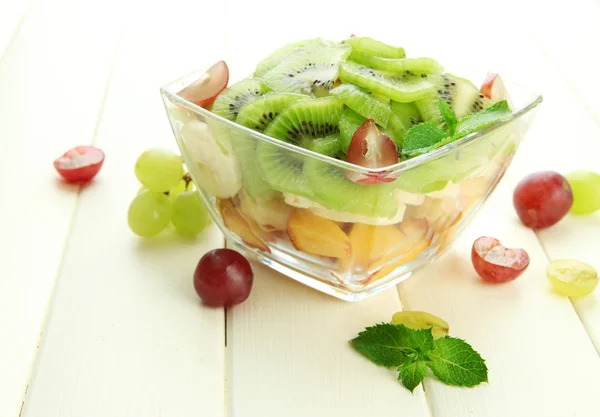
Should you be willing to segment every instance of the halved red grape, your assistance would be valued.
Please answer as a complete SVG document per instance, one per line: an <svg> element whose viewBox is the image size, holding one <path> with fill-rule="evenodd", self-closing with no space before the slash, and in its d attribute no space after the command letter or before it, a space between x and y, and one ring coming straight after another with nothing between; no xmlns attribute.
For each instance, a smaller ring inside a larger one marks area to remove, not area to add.
<svg viewBox="0 0 600 417"><path fill-rule="evenodd" d="M251 291L253 283L253 270L248 260L238 252L230 249L223 248L207 252L200 260L195 270L193 280L194 287L196 292L205 304L212 306L232 306L241 303L247 299Z"/></svg>
<svg viewBox="0 0 600 417"><path fill-rule="evenodd" d="M347 161L354 164L367 168L379 168L392 165L398 163L398 154L395 146L392 140L380 132L374 120L368 118L356 131L354 134L347 152ZM354 182L362 184L374 184L390 182L396 178L391 177L389 172L373 172L364 174L348 170L345 173L347 178Z"/></svg>
<svg viewBox="0 0 600 417"><path fill-rule="evenodd" d="M66 181L76 183L84 183L89 181L96 176L103 164L105 156L101 150L92 146L78 146L68 151L54 161L54 166L57 171Z"/></svg>
<svg viewBox="0 0 600 417"><path fill-rule="evenodd" d="M573 196L571 188L566 178L554 171L540 171L529 175L522 179L514 190L513 199L514 206L520 219L525 226L536 229L541 229L549 227L555 224L563 218L569 211L573 203Z"/></svg>
<svg viewBox="0 0 600 417"><path fill-rule="evenodd" d="M530 259L527 253L522 249L512 249L503 247L497 238L482 236L473 243L471 254L472 261L474 268L478 274L484 281L492 283L502 283L514 280L524 272L530 263Z"/></svg>
<svg viewBox="0 0 600 417"><path fill-rule="evenodd" d="M229 70L227 64L221 60L215 64L200 78L177 93L181 97L199 106L207 106L213 103L219 93L224 90L227 86L229 78Z"/></svg>

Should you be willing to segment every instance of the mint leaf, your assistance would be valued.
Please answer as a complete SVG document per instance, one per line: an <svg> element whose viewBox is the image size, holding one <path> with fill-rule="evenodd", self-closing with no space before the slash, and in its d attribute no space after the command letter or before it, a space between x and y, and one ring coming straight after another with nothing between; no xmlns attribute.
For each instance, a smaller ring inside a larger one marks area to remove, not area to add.
<svg viewBox="0 0 600 417"><path fill-rule="evenodd" d="M402 152L408 155L412 152L415 153L415 151L425 149L432 146L446 138L448 136L446 132L437 126L429 122L421 123L410 128L404 140L402 148Z"/></svg>
<svg viewBox="0 0 600 417"><path fill-rule="evenodd" d="M382 323L372 327L368 327L355 338L350 341L354 348L364 356L376 364L381 366L390 367L396 367L419 360L431 350L434 345L433 337L430 329L413 330L403 325L397 325L386 323Z"/></svg>
<svg viewBox="0 0 600 417"><path fill-rule="evenodd" d="M449 136L454 136L456 130L457 120L455 112L452 110L447 102L441 98L438 98L438 107L448 130Z"/></svg>
<svg viewBox="0 0 600 417"><path fill-rule="evenodd" d="M469 134L487 127L512 115L512 114L505 99L479 112L467 115L459 120L454 137L456 139L466 136Z"/></svg>
<svg viewBox="0 0 600 417"><path fill-rule="evenodd" d="M434 349L428 355L430 360L427 364L437 378L444 383L448 385L465 386L475 386L482 382L487 382L487 367L483 358L467 343L460 339L447 336L434 341Z"/></svg>
<svg viewBox="0 0 600 417"><path fill-rule="evenodd" d="M423 380L426 374L427 366L426 361L420 360L409 364L406 364L398 368L399 374L398 378L404 387L408 389L412 392Z"/></svg>
<svg viewBox="0 0 600 417"><path fill-rule="evenodd" d="M428 147L411 150L406 151L402 153L402 156L406 158L403 159L407 159L424 154L441 147L445 145L454 141L455 139L452 137L447 137L433 145Z"/></svg>

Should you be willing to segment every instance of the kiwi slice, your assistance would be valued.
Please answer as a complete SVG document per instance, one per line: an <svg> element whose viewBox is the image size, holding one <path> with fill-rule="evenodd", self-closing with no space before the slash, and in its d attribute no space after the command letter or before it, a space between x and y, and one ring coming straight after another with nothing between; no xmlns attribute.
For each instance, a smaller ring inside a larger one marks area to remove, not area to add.
<svg viewBox="0 0 600 417"><path fill-rule="evenodd" d="M256 99L268 91L261 82L262 81L253 78L247 78L228 87L220 93L213 104L212 112L229 120L235 121L242 106Z"/></svg>
<svg viewBox="0 0 600 417"><path fill-rule="evenodd" d="M353 51L348 59L350 59L355 62L379 70L402 73L407 71L419 75L431 73L442 73L444 69L436 60L429 58L406 58L394 59L378 57L354 51Z"/></svg>
<svg viewBox="0 0 600 417"><path fill-rule="evenodd" d="M340 140L340 145L342 153L347 153L349 147L352 140L354 134L359 127L363 124L366 119L365 118L349 108L345 108L342 114L339 122Z"/></svg>
<svg viewBox="0 0 600 417"><path fill-rule="evenodd" d="M335 96L341 100L344 104L362 116L368 119L373 119L379 126L387 127L390 116L392 112L389 106L369 93L352 84L343 84L330 91L330 94Z"/></svg>
<svg viewBox="0 0 600 417"><path fill-rule="evenodd" d="M241 125L262 133L268 125L280 114L283 109L296 100L309 98L309 96L292 93L284 93L270 92L242 106L237 117L236 122Z"/></svg>
<svg viewBox="0 0 600 417"><path fill-rule="evenodd" d="M348 61L341 64L339 74L341 80L346 83L351 83L370 91L387 97L394 101L403 102L410 102L435 96L437 87L426 78L410 73L397 74L389 72L377 70L351 61Z"/></svg>
<svg viewBox="0 0 600 417"><path fill-rule="evenodd" d="M275 67L285 59L296 53L319 48L333 44L332 42L319 38L315 38L294 42L286 45L276 50L270 54L257 65L254 74L255 77L260 77Z"/></svg>
<svg viewBox="0 0 600 417"><path fill-rule="evenodd" d="M329 142L334 137L338 140L339 129L338 125L343 109L343 103L334 97L328 97L294 101L267 127L264 133L268 135L294 145L326 154L331 152ZM307 181L303 172L305 157L292 151L273 144L264 142L259 144L257 151L258 155L258 163L265 179L273 189L309 198L313 198L313 191ZM326 139L326 142L314 142L318 139Z"/></svg>
<svg viewBox="0 0 600 417"><path fill-rule="evenodd" d="M338 134L334 134L323 138L313 140L309 146L309 150L334 158L338 156L341 150L340 142L340 138Z"/></svg>
<svg viewBox="0 0 600 417"><path fill-rule="evenodd" d="M388 123L388 127L384 133L391 138L398 148L402 148L402 145L408 131L413 126L422 122L421 116L415 106L411 103L402 103L391 101L390 105L392 112Z"/></svg>
<svg viewBox="0 0 600 417"><path fill-rule="evenodd" d="M394 188L390 184L364 185L358 184L347 179L342 169L328 163L313 158L305 160L304 167L304 172L319 204L329 209L347 213L359 214L363 216L393 218L397 213L398 207L393 194Z"/></svg>
<svg viewBox="0 0 600 417"><path fill-rule="evenodd" d="M446 101L459 119L471 113L479 111L487 107L491 104L479 91L479 89L470 81L454 75L446 73L447 74L433 75L427 76L436 85L437 95L416 101L415 104L423 120L439 124L443 124L443 119L440 113L438 105L438 96Z"/></svg>
<svg viewBox="0 0 600 417"><path fill-rule="evenodd" d="M387 58L405 58L405 51L403 48L390 46L384 43L368 37L354 37L344 41L352 46L352 51L355 52L367 54L373 56Z"/></svg>
<svg viewBox="0 0 600 417"><path fill-rule="evenodd" d="M268 135L295 145L307 148L312 140L339 133L338 125L343 109L343 103L334 97L326 97L303 100L298 100L289 105L267 128L264 133Z"/></svg>
<svg viewBox="0 0 600 417"><path fill-rule="evenodd" d="M266 86L274 91L308 94L317 96L324 95L331 89L338 78L340 62L347 58L351 51L349 45L326 46L326 47L301 51L290 56L262 76Z"/></svg>

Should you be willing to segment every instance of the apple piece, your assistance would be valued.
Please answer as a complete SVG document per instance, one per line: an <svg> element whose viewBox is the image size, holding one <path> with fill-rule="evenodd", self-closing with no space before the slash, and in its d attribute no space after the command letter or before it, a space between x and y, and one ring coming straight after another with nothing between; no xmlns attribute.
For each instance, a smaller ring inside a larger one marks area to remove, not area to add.
<svg viewBox="0 0 600 417"><path fill-rule="evenodd" d="M522 249L517 249L505 248L498 239L486 236L482 236L473 243L471 254L472 262L475 270L480 277L485 281L491 283L503 283L511 281L520 276L527 268L530 262L530 259L526 251Z"/></svg>
<svg viewBox="0 0 600 417"><path fill-rule="evenodd" d="M349 238L336 222L315 215L309 211L296 208L289 218L287 228L290 239L294 247L298 250L304 252L322 256L343 259L350 257L351 253L351 246Z"/></svg>
<svg viewBox="0 0 600 417"><path fill-rule="evenodd" d="M392 165L398 163L398 153L392 140L380 132L373 119L367 119L355 132L348 149L347 156L347 162L366 168L380 168ZM387 172L379 172L361 173L348 170L344 170L347 178L356 183L363 184L377 184L390 182L396 179Z"/></svg>
<svg viewBox="0 0 600 417"><path fill-rule="evenodd" d="M244 242L250 246L270 253L270 249L266 244L263 239L257 236L256 232L263 234L267 232L262 231L254 221L252 227L247 220L238 212L231 199L227 199L225 200L217 200L217 207L218 207L223 221L226 227L233 233L241 238Z"/></svg>
<svg viewBox="0 0 600 417"><path fill-rule="evenodd" d="M225 61L221 60L208 69L201 77L177 93L181 97L201 107L206 107L212 104L220 92L226 88L229 80L229 70Z"/></svg>

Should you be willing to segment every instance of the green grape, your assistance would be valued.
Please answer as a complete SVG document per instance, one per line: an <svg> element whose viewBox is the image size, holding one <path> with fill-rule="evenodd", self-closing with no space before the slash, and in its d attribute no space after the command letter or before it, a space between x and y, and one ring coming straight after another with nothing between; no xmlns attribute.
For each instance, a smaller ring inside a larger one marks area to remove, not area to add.
<svg viewBox="0 0 600 417"><path fill-rule="evenodd" d="M135 174L137 178L144 187L151 191L160 192L166 192L177 186L183 175L183 164L179 155L167 149L153 148L142 153L136 162L135 167Z"/></svg>
<svg viewBox="0 0 600 417"><path fill-rule="evenodd" d="M433 337L436 339L448 335L449 329L448 323L444 320L436 316L429 313L418 311L401 311L394 314L392 318L392 324L401 324L415 330L426 328L431 328Z"/></svg>
<svg viewBox="0 0 600 417"><path fill-rule="evenodd" d="M570 211L575 214L588 214L600 209L600 175L591 171L581 170L572 172L566 176L568 182L571 187L573 195L573 204Z"/></svg>
<svg viewBox="0 0 600 417"><path fill-rule="evenodd" d="M169 198L163 193L147 191L141 191L132 201L128 210L128 224L131 230L136 234L143 237L150 237L159 233L167 227L170 220L172 209L172 204Z"/></svg>
<svg viewBox="0 0 600 417"><path fill-rule="evenodd" d="M199 233L209 224L210 220L208 212L197 191L185 191L175 197L173 207L171 221L179 233L184 236L193 237Z"/></svg>
<svg viewBox="0 0 600 417"><path fill-rule="evenodd" d="M559 294L570 297L578 297L588 295L597 287L599 279L597 272L594 268L587 264L576 260L567 259L553 260L547 267L547 276L552 286Z"/></svg>
<svg viewBox="0 0 600 417"><path fill-rule="evenodd" d="M188 182L184 179L181 179L181 180L174 188L169 191L169 196L172 202L173 201L174 201L177 196L182 193L187 189L191 189L191 182L188 186Z"/></svg>

